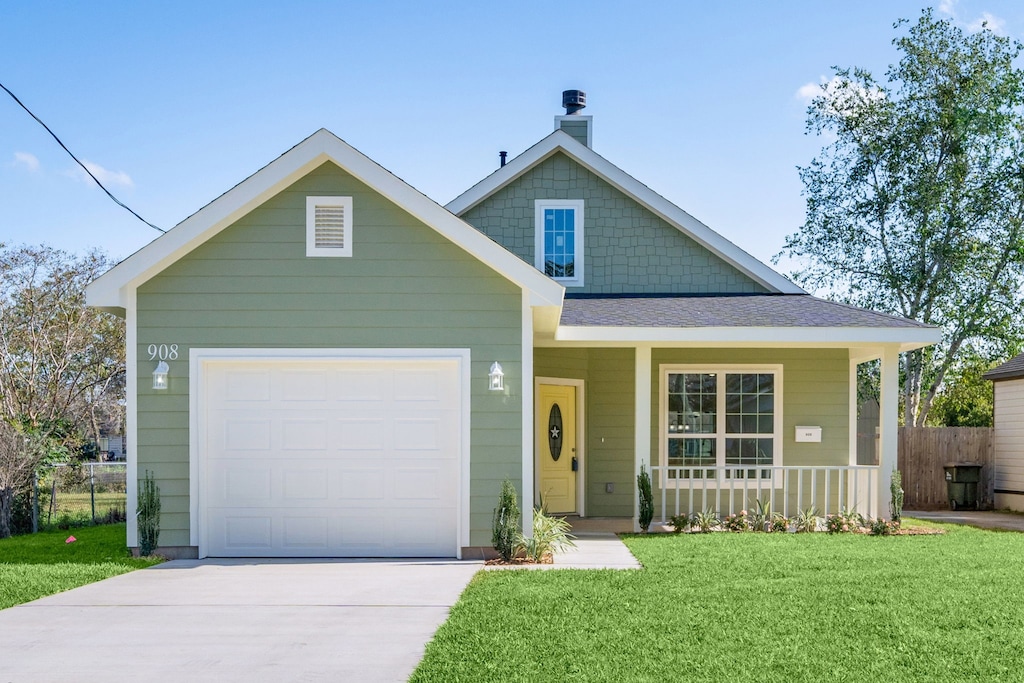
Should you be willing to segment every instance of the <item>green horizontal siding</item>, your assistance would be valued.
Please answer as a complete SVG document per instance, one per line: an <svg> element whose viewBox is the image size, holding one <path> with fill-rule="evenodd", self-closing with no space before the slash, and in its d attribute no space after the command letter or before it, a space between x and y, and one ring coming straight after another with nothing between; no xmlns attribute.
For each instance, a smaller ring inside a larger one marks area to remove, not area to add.
<svg viewBox="0 0 1024 683"><path fill-rule="evenodd" d="M490 516L504 476L512 478L521 490L521 402L513 395L497 396L488 391L486 378L491 362L501 361L509 388L521 386L521 298L520 289L342 170L328 163L313 171L142 285L138 291L138 452L140 476L149 468L161 483L164 507L161 544L188 545L189 349L222 347L329 348L470 348L472 361L471 496L471 545L490 544ZM305 253L305 200L308 195L353 196L353 256L349 258L306 258ZM155 365L146 352L148 344L178 344L179 360L170 361L170 389L164 393L151 390L149 378Z"/></svg>

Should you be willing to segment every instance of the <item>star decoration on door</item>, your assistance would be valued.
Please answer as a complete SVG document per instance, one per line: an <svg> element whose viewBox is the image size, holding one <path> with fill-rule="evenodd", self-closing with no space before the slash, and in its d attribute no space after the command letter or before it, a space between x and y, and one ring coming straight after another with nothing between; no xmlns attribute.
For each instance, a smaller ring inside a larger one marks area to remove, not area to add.
<svg viewBox="0 0 1024 683"><path fill-rule="evenodd" d="M553 439L558 439L560 432L559 428L556 426L552 426L550 431L552 440Z"/></svg>

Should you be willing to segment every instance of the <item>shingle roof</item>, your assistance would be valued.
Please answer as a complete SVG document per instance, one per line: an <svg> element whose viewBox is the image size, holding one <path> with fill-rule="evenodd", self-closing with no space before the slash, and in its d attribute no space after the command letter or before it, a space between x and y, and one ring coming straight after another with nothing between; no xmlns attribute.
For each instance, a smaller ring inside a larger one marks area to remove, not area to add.
<svg viewBox="0 0 1024 683"><path fill-rule="evenodd" d="M916 321L805 295L735 295L727 296L586 297L578 298L566 297L563 303L561 326L607 327L819 327L896 328L927 328L932 327Z"/></svg>
<svg viewBox="0 0 1024 683"><path fill-rule="evenodd" d="M1024 377L1024 353L1021 353L1008 361L994 368L983 375L983 379L992 380L1012 379L1020 377Z"/></svg>

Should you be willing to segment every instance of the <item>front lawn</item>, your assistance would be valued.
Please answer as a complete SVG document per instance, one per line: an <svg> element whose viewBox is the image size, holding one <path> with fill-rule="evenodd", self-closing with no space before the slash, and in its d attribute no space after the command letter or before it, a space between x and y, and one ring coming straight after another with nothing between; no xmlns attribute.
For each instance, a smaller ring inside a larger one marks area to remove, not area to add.
<svg viewBox="0 0 1024 683"><path fill-rule="evenodd" d="M625 541L646 569L635 571L491 571L478 573L430 644L412 681L667 681L671 680L856 681L1017 680L1024 644L1024 534L948 526L947 535L882 537L815 534L760 534L660 535L629 537Z"/></svg>
<svg viewBox="0 0 1024 683"><path fill-rule="evenodd" d="M0 540L0 609L5 608L161 562L160 558L130 558L126 546L126 524L112 524L18 536ZM78 540L70 544L64 541L72 535Z"/></svg>

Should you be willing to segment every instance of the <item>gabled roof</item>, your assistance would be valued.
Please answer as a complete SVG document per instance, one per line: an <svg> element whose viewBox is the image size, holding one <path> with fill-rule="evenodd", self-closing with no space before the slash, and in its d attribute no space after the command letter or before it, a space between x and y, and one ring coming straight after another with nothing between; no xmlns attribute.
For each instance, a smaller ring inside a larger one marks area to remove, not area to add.
<svg viewBox="0 0 1024 683"><path fill-rule="evenodd" d="M1024 377L1024 353L1021 353L1008 361L994 368L983 375L983 379L990 380L999 380L1014 379Z"/></svg>
<svg viewBox="0 0 1024 683"><path fill-rule="evenodd" d="M726 342L731 343L774 344L859 345L898 343L903 352L938 342L942 333L938 328L912 320L804 295L740 295L567 297L563 303L561 321L554 339L567 342L650 341L681 343Z"/></svg>
<svg viewBox="0 0 1024 683"><path fill-rule="evenodd" d="M663 219L725 261L775 293L806 294L801 288L711 229L678 207L564 132L559 130L552 133L447 204L446 208L456 214L461 215L557 152L562 152Z"/></svg>
<svg viewBox="0 0 1024 683"><path fill-rule="evenodd" d="M530 292L532 306L560 306L564 288L345 142L326 129L321 129L107 272L87 287L87 303L92 306L127 309L131 291L308 173L328 161L334 163L511 281Z"/></svg>

